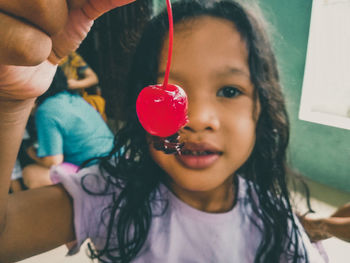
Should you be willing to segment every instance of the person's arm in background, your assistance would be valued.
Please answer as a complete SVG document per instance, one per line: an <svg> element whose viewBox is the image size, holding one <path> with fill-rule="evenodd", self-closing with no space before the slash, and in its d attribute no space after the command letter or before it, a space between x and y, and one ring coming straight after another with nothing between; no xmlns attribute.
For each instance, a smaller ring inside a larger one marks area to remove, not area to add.
<svg viewBox="0 0 350 263"><path fill-rule="evenodd" d="M331 217L324 219L324 223L327 233L328 233L345 241L350 242L350 203L348 203L338 208L331 216Z"/></svg>
<svg viewBox="0 0 350 263"><path fill-rule="evenodd" d="M334 213L329 217L325 218L315 219L307 217L302 217L301 221L307 233L312 241L317 241L329 238L333 236L334 237L341 239L345 241L350 242L350 203L349 203L337 209L335 213Z"/></svg>
<svg viewBox="0 0 350 263"><path fill-rule="evenodd" d="M68 85L69 89L84 89L98 84L98 78L95 72L89 67L88 67L83 71L82 75L84 76L82 78L77 80L75 79L68 79Z"/></svg>
<svg viewBox="0 0 350 263"><path fill-rule="evenodd" d="M35 123L37 139L37 143L26 149L28 156L32 159L38 164L42 166L47 168L51 168L51 166L61 164L64 159L64 140L62 132L62 128L59 124L60 122L56 119L60 117L60 109L51 108L55 105L49 104L52 106L47 108L47 105L42 104L36 107L35 114Z"/></svg>
<svg viewBox="0 0 350 263"><path fill-rule="evenodd" d="M350 216L348 217L331 217L323 219L322 222L324 226L326 233L343 240L343 241L350 242Z"/></svg>
<svg viewBox="0 0 350 263"><path fill-rule="evenodd" d="M25 54L14 57L3 55L0 60L0 168L0 256L1 262L13 262L51 249L74 239L73 217L72 210L72 202L66 191L58 185L8 195L11 174L17 155L26 123L34 102L34 98L43 93L49 86L56 69L55 65L61 58L77 48L88 32L93 20L106 11L112 8L132 2L132 0L92 0L84 4L83 10L77 9L69 13L69 22L62 31L52 37L53 50L50 54L49 58L52 63L45 61L46 54L39 58L34 57L34 61L28 60ZM23 22L15 16L5 23L0 18L0 54L4 54L12 44L21 45L24 51L29 54L33 52L27 42L13 42L10 35L3 36L2 32L7 32L6 29L13 28L12 34L21 34L14 29L20 29ZM39 65L31 67L6 66L6 64L21 65L28 65L28 62ZM34 46L40 44L40 40L32 37L29 42ZM7 14L6 9L2 5L2 11ZM40 27L33 29L40 31ZM30 23L26 24L30 28ZM45 7L51 8L51 5Z"/></svg>
<svg viewBox="0 0 350 263"><path fill-rule="evenodd" d="M63 154L51 155L52 156L39 157L37 156L37 152L34 146L30 146L27 150L27 152L28 156L32 159L38 164L42 166L47 168L51 168L52 166L60 164L64 161L64 157Z"/></svg>
<svg viewBox="0 0 350 263"><path fill-rule="evenodd" d="M348 203L338 208L331 216L332 217L350 217L350 203Z"/></svg>

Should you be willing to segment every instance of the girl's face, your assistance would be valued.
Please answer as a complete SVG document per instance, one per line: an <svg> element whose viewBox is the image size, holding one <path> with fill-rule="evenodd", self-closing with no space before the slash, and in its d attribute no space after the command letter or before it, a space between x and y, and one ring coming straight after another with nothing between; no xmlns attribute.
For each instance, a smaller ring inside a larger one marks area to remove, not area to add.
<svg viewBox="0 0 350 263"><path fill-rule="evenodd" d="M259 108L254 99L254 88L251 82L248 61L248 52L244 41L231 22L223 19L208 17L201 17L175 25L173 57L169 83L176 84L182 87L188 95L188 110L189 124L180 131L181 136L185 142L185 150L182 155L167 155L150 147L150 153L157 164L169 175L170 187L179 197L193 193L213 193L219 190L228 193L232 192L232 178L237 169L242 166L251 153L255 143L255 132L257 116ZM158 83L162 83L167 62L168 40L166 40L161 51Z"/></svg>

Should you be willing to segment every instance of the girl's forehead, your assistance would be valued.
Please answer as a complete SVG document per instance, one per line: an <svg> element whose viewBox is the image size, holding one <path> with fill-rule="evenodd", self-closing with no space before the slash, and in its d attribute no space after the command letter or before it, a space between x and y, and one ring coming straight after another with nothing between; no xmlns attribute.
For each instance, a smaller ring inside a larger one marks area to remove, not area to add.
<svg viewBox="0 0 350 263"><path fill-rule="evenodd" d="M211 71L214 69L225 67L237 68L249 75L248 57L248 53L245 42L236 28L233 22L225 19L207 16L202 16L197 18L192 18L181 22L175 25L172 70L177 71L200 65L201 69L206 69ZM168 47L168 39L166 36L160 56L159 70L161 71L165 69Z"/></svg>
<svg viewBox="0 0 350 263"><path fill-rule="evenodd" d="M220 31L225 29L229 32L230 31L235 33L238 32L236 28L236 26L234 22L225 18L207 15L203 15L201 16L188 18L180 21L174 25L174 32L176 33L180 33L184 34L189 33L196 31L200 29L210 29L213 27Z"/></svg>

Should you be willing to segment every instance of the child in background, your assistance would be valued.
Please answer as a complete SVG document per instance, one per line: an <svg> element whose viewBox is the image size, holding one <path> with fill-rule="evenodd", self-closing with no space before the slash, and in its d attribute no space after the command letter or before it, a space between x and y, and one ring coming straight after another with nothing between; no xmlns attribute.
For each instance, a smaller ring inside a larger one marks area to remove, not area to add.
<svg viewBox="0 0 350 263"><path fill-rule="evenodd" d="M26 149L28 155L35 163L26 166L23 170L23 179L25 184L29 189L52 184L49 175L50 167L67 162L79 166L83 164L86 160L107 155L112 150L114 143L114 138L113 134L98 112L81 97L77 91L68 89L67 79L61 68L58 68L49 89L42 95L37 98L35 110L35 119L37 134L37 144Z"/></svg>
<svg viewBox="0 0 350 263"><path fill-rule="evenodd" d="M98 84L98 78L96 74L88 65L80 55L76 52L73 52L61 60L59 66L63 71L68 81L68 86L70 89L77 90L82 94L84 91L84 89L94 86Z"/></svg>
<svg viewBox="0 0 350 263"><path fill-rule="evenodd" d="M128 117L125 126L117 133L118 141L110 156L121 149L125 150L118 160L102 159L101 165L82 169L77 176L67 175L56 168L51 175L63 184L26 192L26 196L12 195L16 198L9 201L10 219L26 217L24 221L16 220L17 226L26 224L20 235L16 233L16 228L5 225L6 235L0 239L0 254L12 258L18 251L27 256L75 239L78 245L70 252L75 253L86 238L91 238L95 248L90 246L91 258L98 258L102 262L284 262L324 262L317 250L313 247L292 211L287 190L285 157L289 133L289 125L279 81L275 59L261 21L253 14L232 1L179 1L173 6L175 29L173 62L169 81L180 86L186 91L189 101L189 123L179 132L186 144L180 155L167 155L154 149L147 135L138 122L135 109L136 98L141 89L150 84L161 83L164 76L167 55L167 16L165 12L154 18L146 28L137 50L130 76ZM21 201L23 211L10 209ZM31 242L23 242L28 237Z"/></svg>
<svg viewBox="0 0 350 263"><path fill-rule="evenodd" d="M77 90L88 103L95 108L95 110L99 112L103 119L107 122L107 118L105 112L105 101L100 92L93 92L100 89L98 86L98 78L96 74L89 66L77 52L73 52L61 60L59 66L64 72L68 80L68 88L72 90Z"/></svg>

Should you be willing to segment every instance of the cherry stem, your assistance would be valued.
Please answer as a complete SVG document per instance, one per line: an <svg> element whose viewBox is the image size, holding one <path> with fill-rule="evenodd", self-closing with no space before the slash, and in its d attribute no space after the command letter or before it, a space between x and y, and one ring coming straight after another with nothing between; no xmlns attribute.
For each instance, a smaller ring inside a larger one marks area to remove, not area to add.
<svg viewBox="0 0 350 263"><path fill-rule="evenodd" d="M168 57L165 75L164 77L163 88L167 88L166 87L168 84L170 69L172 55L173 43L173 18L171 4L170 0L166 0L168 16L169 24L169 44L168 53Z"/></svg>

